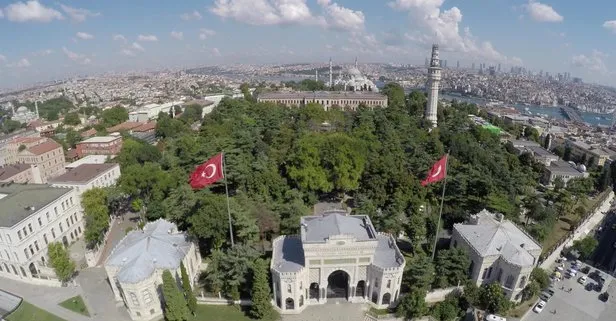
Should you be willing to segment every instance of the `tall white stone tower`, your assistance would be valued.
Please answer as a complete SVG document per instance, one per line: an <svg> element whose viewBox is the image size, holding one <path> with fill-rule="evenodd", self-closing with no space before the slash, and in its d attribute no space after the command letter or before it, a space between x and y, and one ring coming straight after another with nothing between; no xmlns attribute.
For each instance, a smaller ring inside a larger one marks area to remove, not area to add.
<svg viewBox="0 0 616 321"><path fill-rule="evenodd" d="M333 72L333 66L331 57L330 56L329 63L329 82L328 86L331 88L329 89L333 88L333 78L332 80Z"/></svg>
<svg viewBox="0 0 616 321"><path fill-rule="evenodd" d="M428 68L428 101L426 107L425 118L432 123L432 127L437 127L437 108L438 102L439 88L441 77L441 72L439 56L439 50L437 44L433 44L431 57L430 64Z"/></svg>

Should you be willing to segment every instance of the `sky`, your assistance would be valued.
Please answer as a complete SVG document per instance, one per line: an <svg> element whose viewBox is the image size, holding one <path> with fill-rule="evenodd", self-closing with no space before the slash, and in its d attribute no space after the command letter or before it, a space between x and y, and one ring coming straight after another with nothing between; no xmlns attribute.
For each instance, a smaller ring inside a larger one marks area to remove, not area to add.
<svg viewBox="0 0 616 321"><path fill-rule="evenodd" d="M120 0L32 0L28 1L0 0L0 88L14 88L41 81L112 72L137 71L222 64L259 63L327 62L330 57L337 63L351 63L357 56L360 62L423 64L433 42L441 46L441 59L447 59L450 68L459 60L462 67L469 67L473 63L500 64L504 67L521 66L537 71L568 72L587 81L616 86L616 11L616 0L589 0L582 2L571 0L405 0L210 0L204 1Z"/></svg>

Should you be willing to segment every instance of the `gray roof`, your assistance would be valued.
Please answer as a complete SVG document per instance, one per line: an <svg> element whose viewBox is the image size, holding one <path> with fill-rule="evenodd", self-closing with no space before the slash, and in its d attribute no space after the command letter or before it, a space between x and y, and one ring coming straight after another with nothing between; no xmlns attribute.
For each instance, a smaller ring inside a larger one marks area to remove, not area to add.
<svg viewBox="0 0 616 321"><path fill-rule="evenodd" d="M499 255L507 262L520 266L524 266L533 265L536 258L528 251L542 250L538 243L509 220L504 219L498 220L495 214L491 213L484 209L472 218L472 222L468 224L455 224L454 228L482 257Z"/></svg>
<svg viewBox="0 0 616 321"><path fill-rule="evenodd" d="M169 221L160 219L144 226L143 230L133 231L126 235L114 249L106 262L106 265L120 267L117 277L120 282L125 283L137 283L147 278L158 269L168 269L173 270L178 268L191 247L191 243L187 238L186 234L182 232L177 232L177 226Z"/></svg>
<svg viewBox="0 0 616 321"><path fill-rule="evenodd" d="M570 175L577 175L582 176L584 175L573 166L567 162L561 160L550 163L552 164L549 166L545 168L552 173L560 173Z"/></svg>
<svg viewBox="0 0 616 321"><path fill-rule="evenodd" d="M352 235L359 241L370 240L375 239L376 233L369 218L363 215L346 215L345 211L334 210L336 211L324 212L323 215L302 217L301 222L301 228L302 240L305 242L325 242L330 236L337 235Z"/></svg>
<svg viewBox="0 0 616 321"><path fill-rule="evenodd" d="M82 164L70 170L64 174L54 178L50 180L50 183L86 183L91 181L96 178L100 175L115 167L119 167L119 164L115 163L103 163L101 164Z"/></svg>
<svg viewBox="0 0 616 321"><path fill-rule="evenodd" d="M537 143L533 141L525 140L510 140L510 141L514 147L538 147L541 146Z"/></svg>
<svg viewBox="0 0 616 321"><path fill-rule="evenodd" d="M314 91L316 92L308 91L298 91L288 92L278 91L276 92L269 92L260 94L258 98L261 99L310 99L314 98L321 99L371 99L382 100L387 99L387 96L376 92L362 91Z"/></svg>
<svg viewBox="0 0 616 321"><path fill-rule="evenodd" d="M558 156L554 154L542 147L536 146L532 146L527 148L531 151L532 151L533 154L537 156L548 157L558 158Z"/></svg>
<svg viewBox="0 0 616 321"><path fill-rule="evenodd" d="M378 242L374 257L373 264L382 268L390 268L403 266L405 262L403 257L399 251L395 242L392 236L384 234L379 234L377 238Z"/></svg>
<svg viewBox="0 0 616 321"><path fill-rule="evenodd" d="M32 165L28 164L21 164L16 164L8 165L1 167L0 168L0 180L6 180L18 174L30 169Z"/></svg>
<svg viewBox="0 0 616 321"><path fill-rule="evenodd" d="M0 185L0 227L11 227L33 214L42 208L48 205L72 190L65 188L55 188L45 184L14 184L6 183Z"/></svg>
<svg viewBox="0 0 616 321"><path fill-rule="evenodd" d="M304 266L305 262L304 253L301 241L298 237L291 237L287 236L273 245L273 263L276 270L280 272L297 272Z"/></svg>

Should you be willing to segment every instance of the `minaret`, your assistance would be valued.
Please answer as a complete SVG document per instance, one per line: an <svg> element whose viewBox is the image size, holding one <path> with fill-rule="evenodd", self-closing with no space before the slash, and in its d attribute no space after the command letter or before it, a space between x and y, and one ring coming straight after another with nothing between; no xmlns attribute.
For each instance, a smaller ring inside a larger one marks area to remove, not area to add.
<svg viewBox="0 0 616 321"><path fill-rule="evenodd" d="M438 98L439 86L441 78L441 71L439 57L439 50L437 44L433 44L430 65L428 68L428 101L426 107L425 118L432 123L432 127L437 127L437 112Z"/></svg>
<svg viewBox="0 0 616 321"><path fill-rule="evenodd" d="M35 100L35 105L36 115L36 119L40 119L38 106L38 102L39 101Z"/></svg>
<svg viewBox="0 0 616 321"><path fill-rule="evenodd" d="M355 67L357 70L358 66L358 61L356 56L355 61Z"/></svg>
<svg viewBox="0 0 616 321"><path fill-rule="evenodd" d="M315 72L315 81L319 82L318 81L318 69L316 69Z"/></svg>
<svg viewBox="0 0 616 321"><path fill-rule="evenodd" d="M329 63L329 84L330 90L333 86L333 78L332 80L333 73L333 69L332 60L330 56Z"/></svg>

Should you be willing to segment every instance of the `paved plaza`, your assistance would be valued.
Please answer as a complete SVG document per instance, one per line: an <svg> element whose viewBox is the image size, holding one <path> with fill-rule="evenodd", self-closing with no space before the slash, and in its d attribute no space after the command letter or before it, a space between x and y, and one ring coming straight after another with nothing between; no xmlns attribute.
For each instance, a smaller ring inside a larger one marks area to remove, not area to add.
<svg viewBox="0 0 616 321"><path fill-rule="evenodd" d="M282 315L282 321L304 321L308 320L315 321L361 321L365 319L365 313L369 308L367 304L348 303L344 300L340 300L335 303L331 302L321 305L308 306L302 313L294 315Z"/></svg>
<svg viewBox="0 0 616 321"><path fill-rule="evenodd" d="M538 314L532 311L532 307L528 312L523 319L523 321L550 321L554 320L563 321L611 321L615 320L616 312L616 281L605 273L601 273L606 279L606 284L603 291L607 290L610 295L608 302L603 302L598 298L600 293L593 290L588 290L582 285L577 282L579 277L585 274L580 273L574 278L568 279L566 278L562 281L554 283L555 294L547 303L543 311ZM587 283L597 283L593 280L588 278ZM566 291L571 288L571 292ZM564 290L560 288L564 286Z"/></svg>

